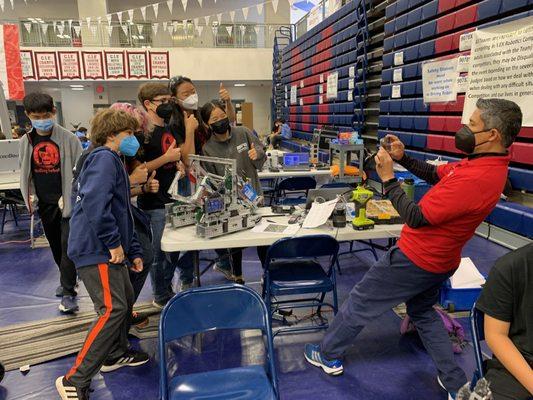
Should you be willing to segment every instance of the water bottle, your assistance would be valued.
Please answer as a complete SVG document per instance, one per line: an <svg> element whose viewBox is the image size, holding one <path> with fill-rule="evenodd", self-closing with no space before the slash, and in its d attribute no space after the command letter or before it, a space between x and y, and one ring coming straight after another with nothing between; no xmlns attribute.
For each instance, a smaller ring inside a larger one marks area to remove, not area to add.
<svg viewBox="0 0 533 400"><path fill-rule="evenodd" d="M413 201L414 201L414 192L415 190L414 179L410 178L406 178L402 183L401 186L404 191L409 199Z"/></svg>

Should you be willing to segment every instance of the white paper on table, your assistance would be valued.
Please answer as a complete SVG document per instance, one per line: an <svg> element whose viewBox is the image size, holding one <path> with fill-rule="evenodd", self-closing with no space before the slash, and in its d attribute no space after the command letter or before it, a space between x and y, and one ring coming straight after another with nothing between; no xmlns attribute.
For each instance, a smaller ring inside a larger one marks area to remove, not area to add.
<svg viewBox="0 0 533 400"><path fill-rule="evenodd" d="M266 233L286 235L292 235L296 234L299 228L298 224L287 225L283 224L278 224L272 223L265 221L261 221L261 223L255 226L251 231L255 233Z"/></svg>
<svg viewBox="0 0 533 400"><path fill-rule="evenodd" d="M393 164L393 169L394 171L403 172L407 171L408 170L399 164L395 162Z"/></svg>
<svg viewBox="0 0 533 400"><path fill-rule="evenodd" d="M312 206L303 223L302 227L307 229L312 228L316 228L326 223L336 206L338 199L334 199L323 203L313 202Z"/></svg>
<svg viewBox="0 0 533 400"><path fill-rule="evenodd" d="M472 261L469 257L465 257L461 259L459 267L455 273L450 279L452 288L456 289L461 288L463 289L468 288L478 288L485 283L485 279L478 270Z"/></svg>

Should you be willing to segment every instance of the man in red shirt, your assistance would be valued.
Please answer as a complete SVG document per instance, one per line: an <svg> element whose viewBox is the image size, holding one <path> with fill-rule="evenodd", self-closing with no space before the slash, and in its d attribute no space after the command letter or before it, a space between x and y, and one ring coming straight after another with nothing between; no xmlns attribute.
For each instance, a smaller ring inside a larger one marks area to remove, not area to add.
<svg viewBox="0 0 533 400"><path fill-rule="evenodd" d="M404 146L396 136L388 135L392 142L390 154L381 147L376 157L376 170L384 184L385 192L406 223L397 244L378 260L353 289L335 317L319 345L307 344L304 357L313 365L320 367L329 375L340 375L343 371L341 359L364 326L403 301L407 306L407 313L415 324L424 345L437 367L439 381L454 399L455 394L467 381L465 373L455 362L451 343L440 318L432 307L438 301L439 289L458 267L462 248L499 200L506 181L510 158L507 150L521 129L522 115L520 108L513 102L501 99L479 99L467 126L463 126L455 135L456 148L469 155L461 161L437 167L409 157L404 152ZM434 186L417 204L408 199L394 176L393 159L416 175Z"/></svg>

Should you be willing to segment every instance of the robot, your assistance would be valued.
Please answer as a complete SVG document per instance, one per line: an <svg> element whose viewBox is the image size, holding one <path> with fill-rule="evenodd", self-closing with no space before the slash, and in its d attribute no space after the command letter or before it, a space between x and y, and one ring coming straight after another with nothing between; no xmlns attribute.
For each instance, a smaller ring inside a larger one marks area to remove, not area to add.
<svg viewBox="0 0 533 400"><path fill-rule="evenodd" d="M191 181L193 188L193 195L186 197L178 195L175 191L171 194L177 203L167 205L168 219L174 229L189 225L196 224L196 235L203 238L214 238L254 227L261 220L255 213L262 198L256 194L252 186L237 175L236 160L192 155L188 157L192 161L191 168L192 174ZM224 176L216 175L208 172L202 167L202 163L220 164L224 165Z"/></svg>

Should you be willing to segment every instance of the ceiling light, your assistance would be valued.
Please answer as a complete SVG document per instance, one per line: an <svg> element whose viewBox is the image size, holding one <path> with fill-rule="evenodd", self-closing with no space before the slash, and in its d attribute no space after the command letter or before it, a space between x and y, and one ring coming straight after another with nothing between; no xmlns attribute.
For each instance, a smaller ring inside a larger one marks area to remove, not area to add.
<svg viewBox="0 0 533 400"><path fill-rule="evenodd" d="M247 85L244 83L235 83L234 86L237 87L244 87Z"/></svg>
<svg viewBox="0 0 533 400"><path fill-rule="evenodd" d="M143 40L144 38L144 36L143 35L139 35L138 38L138 39Z"/></svg>
<svg viewBox="0 0 533 400"><path fill-rule="evenodd" d="M71 84L70 87L73 88L83 88L84 86L80 84Z"/></svg>
<svg viewBox="0 0 533 400"><path fill-rule="evenodd" d="M82 87L71 87L71 90L76 91L82 91L85 89Z"/></svg>

